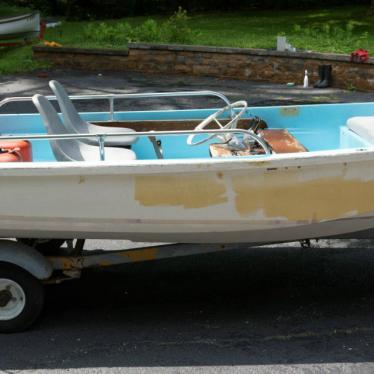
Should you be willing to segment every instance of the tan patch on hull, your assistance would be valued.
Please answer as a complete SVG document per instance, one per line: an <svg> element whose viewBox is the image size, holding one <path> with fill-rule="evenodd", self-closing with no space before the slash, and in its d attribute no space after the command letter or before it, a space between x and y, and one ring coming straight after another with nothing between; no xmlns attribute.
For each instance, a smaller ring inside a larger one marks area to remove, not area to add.
<svg viewBox="0 0 374 374"><path fill-rule="evenodd" d="M357 179L344 179L343 172L341 177L323 178L308 180L302 180L304 170L300 169L296 171L282 171L266 172L260 176L233 176L233 188L236 195L235 202L238 213L243 216L253 214L260 211L268 218L284 218L294 222L316 222L368 214L374 212L374 181L364 181Z"/></svg>
<svg viewBox="0 0 374 374"><path fill-rule="evenodd" d="M220 204L227 202L225 183L216 176L190 175L183 174L170 176L166 175L154 176L135 176L135 198L142 206L180 206L191 209L202 208Z"/></svg>

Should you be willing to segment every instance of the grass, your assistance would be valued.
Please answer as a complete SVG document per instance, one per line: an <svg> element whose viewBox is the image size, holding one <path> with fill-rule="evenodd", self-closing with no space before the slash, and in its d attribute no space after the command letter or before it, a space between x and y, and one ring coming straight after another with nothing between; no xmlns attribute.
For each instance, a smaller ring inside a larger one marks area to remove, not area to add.
<svg viewBox="0 0 374 374"><path fill-rule="evenodd" d="M356 48L361 47L368 49L370 54L374 54L374 17L366 16L366 8L362 6L341 6L336 8L286 11L247 11L231 13L215 13L193 14L188 21L188 25L194 32L192 44L203 45L226 46L249 48L275 48L276 35L286 35L289 41L297 48L322 52L349 53ZM92 48L126 48L125 43L101 40L87 40L84 31L89 25L98 24L104 21L81 21L83 22L65 22L60 26L46 31L45 40L55 41L65 46ZM0 73L11 73L32 70L43 65L33 60L30 46L0 50ZM107 25L115 25L119 23L127 22L133 27L138 26L150 17L133 17L125 19L105 21ZM164 21L166 17L156 17L152 17L158 22ZM0 15L3 13L0 7Z"/></svg>
<svg viewBox="0 0 374 374"><path fill-rule="evenodd" d="M223 46L231 46L247 48L275 48L277 35L286 35L288 40L297 48L322 52L350 53L353 49L352 39L359 39L364 33L368 33L368 42L362 42L363 46L374 52L374 39L370 40L370 35L374 35L374 26L373 19L365 15L365 7L342 7L318 10L274 11L260 11L216 16L212 15L199 15L193 18L190 23L192 27L196 28L200 34L195 43L200 44ZM347 38L341 35L336 35L335 31L344 34L348 24L353 25L352 35ZM338 42L331 46L328 42L333 42L336 38ZM330 31L324 30L328 24Z"/></svg>

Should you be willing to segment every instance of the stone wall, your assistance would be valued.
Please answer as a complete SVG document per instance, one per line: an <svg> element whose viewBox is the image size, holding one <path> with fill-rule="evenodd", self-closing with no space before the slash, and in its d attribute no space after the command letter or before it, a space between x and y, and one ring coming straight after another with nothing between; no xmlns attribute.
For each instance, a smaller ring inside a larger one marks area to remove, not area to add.
<svg viewBox="0 0 374 374"><path fill-rule="evenodd" d="M311 85L318 79L318 66L322 64L329 64L333 66L334 87L357 89L367 91L374 90L374 58L363 64L351 63L348 55L314 53L302 52L281 52L270 50L196 46L174 45L159 45L136 43L129 43L129 51L119 50L99 50L68 48L34 47L35 58L48 60L61 67L94 70L136 71L140 72L162 74L183 74L208 76L279 83L294 82L301 85L305 70L309 71Z"/></svg>

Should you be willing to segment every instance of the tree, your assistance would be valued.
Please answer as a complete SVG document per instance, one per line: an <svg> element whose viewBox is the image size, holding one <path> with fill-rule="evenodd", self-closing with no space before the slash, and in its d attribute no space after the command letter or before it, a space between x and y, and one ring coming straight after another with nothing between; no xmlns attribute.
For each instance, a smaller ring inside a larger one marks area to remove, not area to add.
<svg viewBox="0 0 374 374"><path fill-rule="evenodd" d="M371 3L368 11L369 15L374 15L374 0L371 0Z"/></svg>

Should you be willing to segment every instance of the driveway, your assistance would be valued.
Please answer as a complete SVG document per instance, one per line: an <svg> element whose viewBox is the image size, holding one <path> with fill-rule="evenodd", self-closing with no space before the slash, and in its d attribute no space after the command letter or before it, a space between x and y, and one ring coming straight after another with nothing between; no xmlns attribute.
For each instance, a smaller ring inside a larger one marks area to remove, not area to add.
<svg viewBox="0 0 374 374"><path fill-rule="evenodd" d="M154 92L200 90L209 90L223 92L231 101L246 100L250 106L302 104L307 103L315 104L332 102L336 103L374 101L374 94L330 88L326 89L304 89L300 86L289 87L285 85L234 80L227 80L205 77L147 75L131 72L102 72L89 72L57 70L41 74L35 73L31 75L17 76L0 76L0 100L6 97L15 96L31 96L37 93L48 95L52 94L47 82L51 79L58 80L65 85L70 94L138 93L145 92ZM148 99L120 101L115 109L134 110L188 108L215 106L222 106L222 101L203 99L178 98L174 99ZM29 112L36 109L31 105L27 106L23 103L17 103L0 109L0 113L15 112ZM108 109L108 103L104 101L85 102L81 103L79 110L87 110Z"/></svg>

